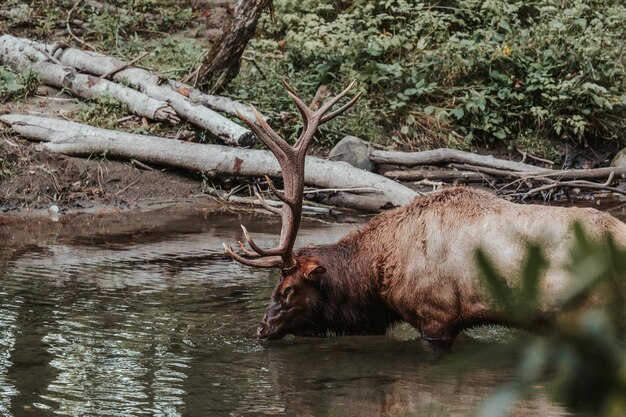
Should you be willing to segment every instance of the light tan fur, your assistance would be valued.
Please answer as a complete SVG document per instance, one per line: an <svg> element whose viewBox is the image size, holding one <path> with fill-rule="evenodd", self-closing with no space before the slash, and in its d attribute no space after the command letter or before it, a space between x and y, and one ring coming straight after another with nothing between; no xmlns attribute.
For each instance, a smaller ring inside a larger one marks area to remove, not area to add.
<svg viewBox="0 0 626 417"><path fill-rule="evenodd" d="M483 248L501 274L511 285L519 277L526 253L527 242L540 243L550 264L542 281L542 302L548 307L567 285L569 275L565 269L570 259L570 252L575 240L572 225L579 221L591 238L599 238L608 233L612 234L619 245L626 248L626 225L608 214L593 209L514 204L486 192L457 186L426 197L418 197L411 204L378 217L355 234L368 238L358 241L362 254L378 254L371 265L378 271L380 290L389 306L401 315L403 319L421 329L427 337L438 338L453 337L464 326L497 318L484 293L475 260L475 253L478 248ZM359 238L353 234L343 239Z"/></svg>

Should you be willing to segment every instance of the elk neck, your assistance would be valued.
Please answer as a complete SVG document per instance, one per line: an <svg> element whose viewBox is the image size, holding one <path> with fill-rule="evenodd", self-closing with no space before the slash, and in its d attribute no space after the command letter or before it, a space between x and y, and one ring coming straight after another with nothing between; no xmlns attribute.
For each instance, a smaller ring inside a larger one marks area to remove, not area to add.
<svg viewBox="0 0 626 417"><path fill-rule="evenodd" d="M320 278L319 287L320 295L317 307L320 318L323 322L318 323L320 332L345 335L356 334L385 334L390 326L401 321L400 316L389 308L385 301L381 298L376 270L373 266L371 249L361 244L362 240L353 238L360 233L348 236L336 244L306 247L299 250L297 257L304 257L314 259L327 269L324 276Z"/></svg>

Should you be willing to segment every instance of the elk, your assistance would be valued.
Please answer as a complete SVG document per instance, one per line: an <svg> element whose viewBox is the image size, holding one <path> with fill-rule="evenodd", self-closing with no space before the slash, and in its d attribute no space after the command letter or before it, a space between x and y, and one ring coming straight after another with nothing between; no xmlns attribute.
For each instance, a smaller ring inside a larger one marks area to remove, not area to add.
<svg viewBox="0 0 626 417"><path fill-rule="evenodd" d="M418 329L425 340L437 347L448 348L461 330L475 325L503 323L482 287L474 257L476 249L481 248L492 257L493 264L509 282L518 277L523 264L527 241L542 245L550 263L541 284L542 302L549 304L568 284L568 275L564 269L569 260L569 250L574 241L571 224L579 221L591 237L599 238L610 232L620 246L626 247L626 225L610 215L591 209L514 204L483 191L462 187L454 187L416 198L408 205L380 214L360 229L348 235L335 244L304 247L294 252L294 244L299 227L303 200L305 155L319 125L345 112L359 99L359 93L336 111L331 111L332 107L348 94L354 83L314 111L301 100L286 82L287 91L303 118L303 129L293 148L269 126L255 109L256 123L243 116L239 116L276 157L283 173L284 192L279 192L267 176L268 189L283 203L280 211L267 205L267 209L280 215L282 222L279 245L270 249L259 248L242 224L246 244L240 241L241 255L224 243L225 252L236 261L248 266L280 269L280 277L258 331L260 339L278 339L288 334L303 335L348 334L384 334L390 326L403 321Z"/></svg>

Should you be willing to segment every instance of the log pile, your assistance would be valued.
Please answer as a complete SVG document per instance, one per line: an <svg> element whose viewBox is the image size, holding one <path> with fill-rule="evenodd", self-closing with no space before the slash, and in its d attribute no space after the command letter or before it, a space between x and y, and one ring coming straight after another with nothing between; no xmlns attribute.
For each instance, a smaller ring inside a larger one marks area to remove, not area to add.
<svg viewBox="0 0 626 417"><path fill-rule="evenodd" d="M9 65L18 71L24 71L30 68L38 72L43 83L55 87L64 89L80 98L91 99L105 95L113 98L128 106L129 111L152 120L165 121L175 124L184 119L197 126L208 131L230 145L239 146L251 146L254 142L254 136L249 130L217 112L220 111L234 114L238 111L245 115L250 113L248 107L224 97L206 95L192 87L176 81L165 79L142 68L103 54L65 47L59 44L51 45L3 34L0 38L0 62Z"/></svg>
<svg viewBox="0 0 626 417"><path fill-rule="evenodd" d="M274 156L267 150L243 149L229 146L194 143L167 138L128 133L99 128L58 119L16 114L0 115L0 121L28 140L41 142L42 146L53 152L76 156L85 156L105 154L109 157L124 159L135 159L143 163L179 168L203 173L209 177L223 176L260 177L265 175L275 178L280 178L281 172L279 165ZM418 194L400 183L376 174L360 170L346 163L331 161L309 156L306 160L305 179L306 185L327 189L344 189L336 193L341 195L345 194L343 206L367 211L378 211L385 207L401 206L411 201ZM366 194L369 198L349 198L356 192Z"/></svg>

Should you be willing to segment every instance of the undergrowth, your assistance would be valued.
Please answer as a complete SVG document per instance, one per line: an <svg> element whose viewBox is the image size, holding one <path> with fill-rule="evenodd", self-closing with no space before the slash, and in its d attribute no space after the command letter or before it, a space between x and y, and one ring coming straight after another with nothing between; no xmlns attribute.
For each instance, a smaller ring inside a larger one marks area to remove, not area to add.
<svg viewBox="0 0 626 417"><path fill-rule="evenodd" d="M263 18L261 35L251 45L248 53L265 72L265 80L251 65L229 90L241 98L278 112L288 109L281 89L275 85L276 73L290 80L296 89L311 98L320 84L327 84L335 92L354 78L366 92L356 111L341 120L342 126L356 129L349 132L376 141L390 141L424 147L444 145L458 147L501 143L512 146L521 138L540 138L545 142L614 147L626 143L626 72L625 68L626 6L620 3L591 0L569 0L556 3L546 0L529 2L461 0L440 3L413 0L351 1L275 0L276 22ZM553 149L546 149L546 156L554 158ZM276 51L281 51L285 54L276 58Z"/></svg>

